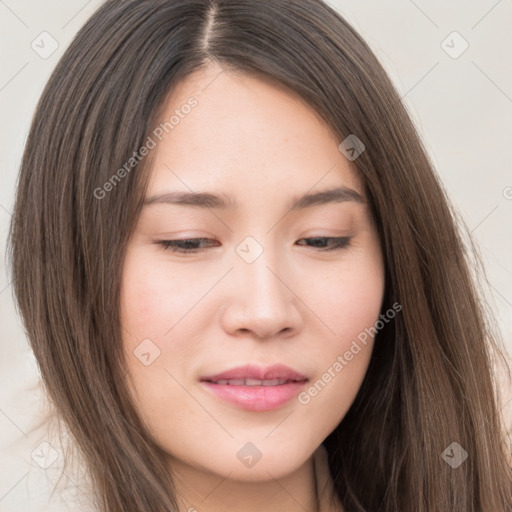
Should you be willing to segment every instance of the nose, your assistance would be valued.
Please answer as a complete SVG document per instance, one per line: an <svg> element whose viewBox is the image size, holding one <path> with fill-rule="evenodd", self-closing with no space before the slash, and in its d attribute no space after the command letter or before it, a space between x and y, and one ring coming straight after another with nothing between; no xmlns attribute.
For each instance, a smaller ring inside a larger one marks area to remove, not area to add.
<svg viewBox="0 0 512 512"><path fill-rule="evenodd" d="M289 271L284 271L285 265L277 265L276 258L270 258L269 251L264 251L262 255L251 264L241 260L235 262L234 268L225 284L226 290L224 305L221 310L221 321L223 329L231 335L241 337L249 335L261 339L268 339L278 337L291 337L301 329L303 320L300 310L301 301L294 291L293 277Z"/></svg>

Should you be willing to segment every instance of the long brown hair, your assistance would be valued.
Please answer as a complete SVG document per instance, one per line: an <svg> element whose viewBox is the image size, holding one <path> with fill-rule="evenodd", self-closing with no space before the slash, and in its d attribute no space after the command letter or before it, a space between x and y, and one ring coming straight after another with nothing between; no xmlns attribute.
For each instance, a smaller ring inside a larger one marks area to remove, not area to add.
<svg viewBox="0 0 512 512"><path fill-rule="evenodd" d="M40 99L23 156L10 239L14 291L49 396L82 452L96 489L99 507L106 512L178 510L173 482L165 458L144 427L126 387L119 308L121 271L126 245L139 213L152 158L141 159L118 180L111 181L110 193L99 197L98 190L143 146L170 91L177 82L210 61L258 77L270 79L295 91L326 121L342 142L351 133L364 143L365 150L353 163L365 184L379 232L386 266L386 291L383 312L398 301L404 310L379 332L365 380L346 417L324 442L336 493L346 511L501 512L512 509L512 477L507 463L492 374L492 358L500 349L489 333L452 211L414 127L395 88L367 44L337 12L319 0L108 0L87 22L60 60ZM469 456L457 469L448 464L441 454L456 441Z"/></svg>

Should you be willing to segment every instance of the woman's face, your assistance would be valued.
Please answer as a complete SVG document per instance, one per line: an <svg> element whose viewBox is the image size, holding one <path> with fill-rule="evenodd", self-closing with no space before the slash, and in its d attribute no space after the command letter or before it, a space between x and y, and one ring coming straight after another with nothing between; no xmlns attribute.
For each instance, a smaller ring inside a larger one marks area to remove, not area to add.
<svg viewBox="0 0 512 512"><path fill-rule="evenodd" d="M133 395L154 439L183 473L196 470L246 481L281 477L301 467L343 418L358 392L369 363L373 339L364 331L378 321L384 290L384 272L381 250L361 181L338 146L341 142L318 116L292 93L269 82L211 67L191 75L174 90L161 117L162 124L151 134L154 158L145 204L127 250L122 279L122 326Z"/></svg>

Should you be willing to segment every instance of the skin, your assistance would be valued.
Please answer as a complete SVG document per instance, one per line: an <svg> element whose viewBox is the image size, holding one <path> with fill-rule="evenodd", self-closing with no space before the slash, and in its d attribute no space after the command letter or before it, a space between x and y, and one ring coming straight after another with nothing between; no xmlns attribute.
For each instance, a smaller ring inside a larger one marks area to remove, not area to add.
<svg viewBox="0 0 512 512"><path fill-rule="evenodd" d="M373 339L306 405L295 398L276 410L261 412L243 410L209 393L199 382L200 377L249 363L265 366L280 362L304 374L312 385L346 352L359 334L378 320L384 292L384 269L380 245L360 178L338 147L341 141L318 115L293 92L271 82L212 65L189 76L172 90L161 116L164 122L193 95L199 102L155 147L146 198L173 191L229 194L239 203L236 207L220 209L152 202L144 207L130 241L123 265L121 316L131 392L155 441L168 454L170 467L177 480L182 511L300 511L317 509L312 457L319 445L340 423L359 390L370 360ZM333 202L290 212L290 201L304 194L341 186L357 191L364 201ZM193 253L174 253L157 243L162 240L209 238L214 247ZM161 353L149 366L144 364L133 354L143 339L149 339ZM250 264L235 249L248 236L252 236L264 252ZM237 458L237 452L250 440L263 455L250 469ZM304 240L317 237L351 237L348 247L325 251L332 243Z"/></svg>

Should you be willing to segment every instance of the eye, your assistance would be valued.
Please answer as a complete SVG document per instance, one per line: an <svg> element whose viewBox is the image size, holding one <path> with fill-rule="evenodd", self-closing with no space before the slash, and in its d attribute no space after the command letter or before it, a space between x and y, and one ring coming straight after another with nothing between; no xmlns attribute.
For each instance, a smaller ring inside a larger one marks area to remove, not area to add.
<svg viewBox="0 0 512 512"><path fill-rule="evenodd" d="M190 239L164 240L157 242L160 245L165 249L174 252L191 253L195 253L199 252L204 249L209 249L213 246L205 247L199 247L206 242L213 242L213 240L206 238L192 238Z"/></svg>
<svg viewBox="0 0 512 512"><path fill-rule="evenodd" d="M314 244L309 246L324 251L340 250L348 246L350 243L351 237L313 237L309 238L305 238L298 241L304 241L311 242ZM330 241L332 245L326 247L326 246Z"/></svg>
<svg viewBox="0 0 512 512"><path fill-rule="evenodd" d="M195 253L213 248L216 242L213 240L206 238L193 238L189 239L165 240L156 242L165 249L173 252L190 253ZM298 245L304 245L298 243L299 242L304 241L308 242L308 247L312 247L322 251L327 251L338 250L347 247L350 243L350 237L313 237L301 239L297 242ZM329 242L331 242L329 247Z"/></svg>

